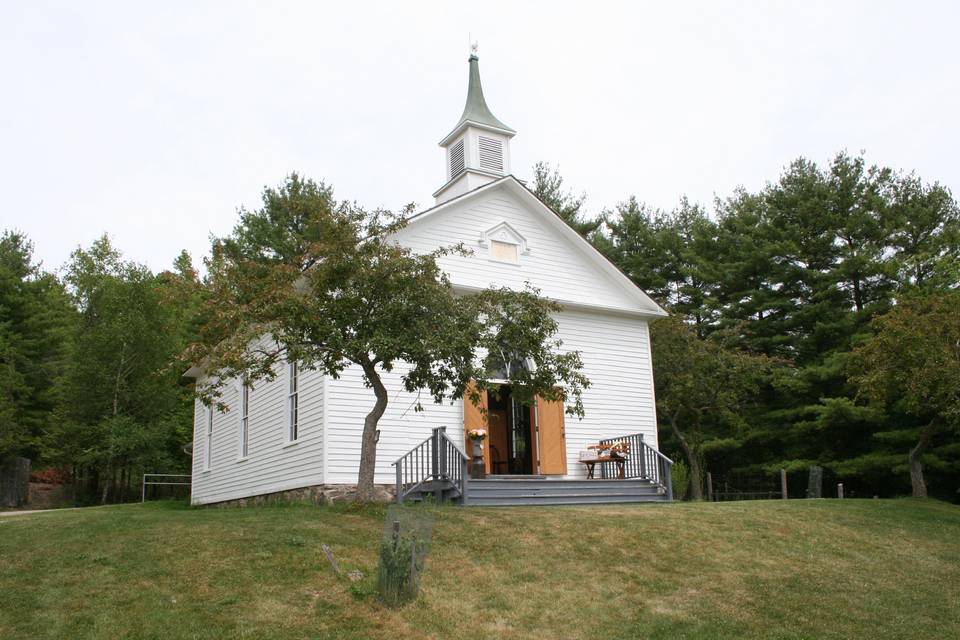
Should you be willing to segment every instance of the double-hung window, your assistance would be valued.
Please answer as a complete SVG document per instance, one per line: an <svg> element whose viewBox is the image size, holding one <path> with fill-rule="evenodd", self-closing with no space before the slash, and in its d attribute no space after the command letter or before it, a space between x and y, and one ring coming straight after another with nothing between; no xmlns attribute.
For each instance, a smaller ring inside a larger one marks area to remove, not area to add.
<svg viewBox="0 0 960 640"><path fill-rule="evenodd" d="M214 415L214 408L212 406L207 407L206 414L205 444L204 449L204 471L209 471L211 467L212 459L213 429Z"/></svg>
<svg viewBox="0 0 960 640"><path fill-rule="evenodd" d="M297 441L299 433L298 380L299 374L297 362L292 362L288 364L289 370L288 376L289 380L288 397L288 424L287 441L291 443Z"/></svg>
<svg viewBox="0 0 960 640"><path fill-rule="evenodd" d="M250 387L242 381L240 391L240 438L239 457L243 459L247 458L249 447L249 417L250 395Z"/></svg>

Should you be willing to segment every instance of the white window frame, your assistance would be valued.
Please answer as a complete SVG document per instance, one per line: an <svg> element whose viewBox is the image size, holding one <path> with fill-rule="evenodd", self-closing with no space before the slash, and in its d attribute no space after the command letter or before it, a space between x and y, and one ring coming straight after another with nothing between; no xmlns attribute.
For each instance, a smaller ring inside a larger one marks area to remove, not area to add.
<svg viewBox="0 0 960 640"><path fill-rule="evenodd" d="M295 361L288 363L287 374L288 382L286 436L285 439L286 444L296 444L299 440L300 434L299 413L300 415L299 396L300 374L298 365Z"/></svg>
<svg viewBox="0 0 960 640"><path fill-rule="evenodd" d="M210 406L206 408L205 425L205 435L204 458L203 470L206 472L211 470L212 464L213 427L214 421L214 408Z"/></svg>
<svg viewBox="0 0 960 640"><path fill-rule="evenodd" d="M250 403L250 388L242 379L239 383L239 434L238 461L242 461L247 459L249 452L249 429L250 423L249 419Z"/></svg>

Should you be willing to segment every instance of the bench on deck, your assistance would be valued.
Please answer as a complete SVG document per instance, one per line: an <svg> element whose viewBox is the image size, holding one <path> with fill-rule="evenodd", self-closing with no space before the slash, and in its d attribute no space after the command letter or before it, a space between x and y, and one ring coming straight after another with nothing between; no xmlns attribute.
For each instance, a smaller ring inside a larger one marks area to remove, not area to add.
<svg viewBox="0 0 960 640"><path fill-rule="evenodd" d="M611 444L603 444L591 445L586 448L590 451L582 452L580 462L586 466L588 479L595 479L595 469L597 464L613 463L616 467L616 478L625 479L625 464L629 451L629 444L624 441Z"/></svg>

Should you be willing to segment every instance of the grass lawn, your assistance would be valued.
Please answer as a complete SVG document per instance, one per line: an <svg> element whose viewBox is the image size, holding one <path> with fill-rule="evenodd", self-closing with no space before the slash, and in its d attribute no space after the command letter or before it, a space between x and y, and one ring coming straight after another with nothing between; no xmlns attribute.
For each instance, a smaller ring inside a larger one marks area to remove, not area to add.
<svg viewBox="0 0 960 640"><path fill-rule="evenodd" d="M433 544L418 601L395 611L379 604L374 593L379 540L383 530L384 508L277 506L240 509L191 508L171 502L0 518L0 638L385 638L871 638L960 638L960 507L934 501L822 500L593 507L435 509ZM345 570L359 568L368 577L357 583L336 576L319 548L327 542Z"/></svg>

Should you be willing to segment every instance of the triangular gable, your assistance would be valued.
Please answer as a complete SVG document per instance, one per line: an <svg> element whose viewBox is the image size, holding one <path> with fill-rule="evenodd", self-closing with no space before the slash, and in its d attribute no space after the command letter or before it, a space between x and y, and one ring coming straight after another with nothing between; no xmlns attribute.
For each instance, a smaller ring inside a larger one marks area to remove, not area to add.
<svg viewBox="0 0 960 640"><path fill-rule="evenodd" d="M403 241L408 239L416 243L416 237L435 220L437 227L441 226L441 219L445 211L461 211L496 196L498 190L509 196L539 223L562 239L584 263L588 265L613 289L620 292L629 303L626 307L621 304L614 305L620 310L648 316L664 316L668 313L654 301L610 261L513 176L509 175L459 196L409 218L407 228L398 233L398 240ZM509 221L501 221L495 216L480 224L480 228L465 231L459 239L463 241L476 240L479 234L482 248L484 233L492 227L498 230L503 223L514 234L521 236ZM559 302L571 302L585 306L610 307L602 303L593 304L583 300L564 300L562 295L550 295L545 291L547 297L555 298ZM535 242L527 252L537 257L538 249ZM448 244L454 239L450 238L439 244Z"/></svg>

